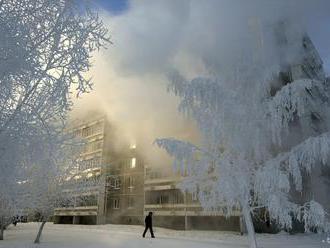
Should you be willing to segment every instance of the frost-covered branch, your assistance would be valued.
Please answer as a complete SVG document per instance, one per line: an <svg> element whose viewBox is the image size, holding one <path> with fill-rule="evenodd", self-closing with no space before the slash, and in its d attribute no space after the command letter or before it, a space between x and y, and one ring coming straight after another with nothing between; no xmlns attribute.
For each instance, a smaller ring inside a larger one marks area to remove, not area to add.
<svg viewBox="0 0 330 248"><path fill-rule="evenodd" d="M277 92L275 96L270 99L268 103L268 108L266 113L269 117L269 121L274 142L281 143L281 135L288 135L290 124L296 119L300 119L301 125L303 124L311 126L312 124L311 114L318 113L321 115L327 114L326 111L329 107L329 95L325 83L320 81L307 79L303 79L301 80L297 80L285 86L279 91Z"/></svg>
<svg viewBox="0 0 330 248"><path fill-rule="evenodd" d="M293 219L304 222L306 232L311 229L326 230L327 225L326 212L316 199L303 199L303 202L296 201L292 196L294 190L302 192L304 188L304 177L311 176L317 167L327 165L330 152L329 119L330 110L328 89L325 82L308 79L297 80L278 89L274 97L270 93L271 86L269 72L264 72L251 68L236 77L229 77L232 81L226 81L211 77L207 78L198 77L189 81L179 74L174 74L168 89L181 98L179 110L192 118L196 123L202 137L198 146L190 143L173 139L158 139L155 143L160 147L166 150L174 159L174 167L180 170L185 177L180 185L182 190L197 194L203 208L210 211L221 209L226 215L231 215L234 210L241 210L251 239L251 247L256 247L252 217L256 209L264 208L269 214L270 218L276 222L279 226L288 229L292 228Z"/></svg>
<svg viewBox="0 0 330 248"><path fill-rule="evenodd" d="M1 211L7 214L6 218L10 218L15 212L30 207L44 213L46 219L52 208L55 199L54 192L58 192L55 186L58 181L60 163L65 156L63 147L68 148L68 144L75 144L71 137L66 137L63 133L67 113L72 105L72 97L89 91L92 86L92 82L86 75L92 65L91 60L93 53L110 43L107 30L96 13L77 1L65 0L54 1L46 0L1 0L0 5L0 150L0 179L1 183L0 197L13 212ZM29 194L31 199L26 199ZM25 202L19 200L24 198Z"/></svg>

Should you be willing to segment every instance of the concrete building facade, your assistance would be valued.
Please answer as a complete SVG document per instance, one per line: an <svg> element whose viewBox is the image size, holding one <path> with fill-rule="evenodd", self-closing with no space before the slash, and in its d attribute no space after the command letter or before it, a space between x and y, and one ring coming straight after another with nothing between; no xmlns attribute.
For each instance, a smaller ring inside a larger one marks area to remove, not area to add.
<svg viewBox="0 0 330 248"><path fill-rule="evenodd" d="M146 216L150 210L154 213L154 222L156 226L160 226L170 228L187 230L191 229L212 230L218 230L235 231L240 232L242 229L240 215L241 215L239 210L233 212L232 217L226 217L224 212L218 211L204 211L196 195L181 191L178 187L178 185L183 178L179 173L175 173L171 170L149 169L146 170L145 185L144 183L145 200L144 213Z"/></svg>
<svg viewBox="0 0 330 248"><path fill-rule="evenodd" d="M144 193L143 189L144 185L144 161L138 152L136 145L134 144L129 146L124 150L117 154L116 159L112 160L106 171L106 190L107 188L106 197L106 223L123 224L140 224L144 223L143 215L144 201Z"/></svg>
<svg viewBox="0 0 330 248"><path fill-rule="evenodd" d="M143 161L139 155L136 145L123 142L119 145L115 135L115 131L105 116L101 116L72 122L67 132L80 139L84 142L82 149L76 158L78 167L76 172L71 175L68 179L64 188L63 193L67 193L76 194L77 201L69 206L62 206L55 209L54 214L54 219L55 223L73 224L94 224L117 223L138 224L143 223L143 209L144 193L143 189L144 175L144 166ZM83 193L70 192L70 184L74 184L79 183L79 180L91 180L91 183L87 183Z"/></svg>
<svg viewBox="0 0 330 248"><path fill-rule="evenodd" d="M235 216L226 219L223 213L217 212L204 212L196 196L181 191L177 186L183 177L169 170L145 168L145 161L136 144L126 144L122 141L120 146L116 145L118 141L114 135L114 131L105 116L101 117L73 123L68 132L85 141L83 149L77 156L78 165L77 172L71 176L73 180L68 180L68 186L64 191L70 191L70 183L74 183L80 178L95 180L95 186L88 184L88 189L84 190L83 195L77 194L78 198L84 197L82 201L70 206L62 206L55 209L54 214L54 222L66 224L103 224L107 223L120 224L144 224L144 218L151 210L154 214L154 225L177 229L211 229L240 231L240 213L236 211Z"/></svg>
<svg viewBox="0 0 330 248"><path fill-rule="evenodd" d="M85 142L80 153L76 155L77 166L76 170L71 177L68 177L63 193L68 193L75 194L75 192L70 192L70 186L75 186L71 184L80 183L76 180L95 180L95 186L92 182L88 184L88 189L84 190L84 195L77 194L77 198L83 198L83 200L73 204L74 205L59 207L54 210L54 219L55 223L76 224L98 224L104 222L103 218L105 209L103 208L104 203L105 187L100 185L99 181L104 180L102 174L104 165L108 164L107 157L107 152L105 148L108 140L106 129L108 128L105 117L100 117L85 121L79 121L72 123L67 132L77 138Z"/></svg>

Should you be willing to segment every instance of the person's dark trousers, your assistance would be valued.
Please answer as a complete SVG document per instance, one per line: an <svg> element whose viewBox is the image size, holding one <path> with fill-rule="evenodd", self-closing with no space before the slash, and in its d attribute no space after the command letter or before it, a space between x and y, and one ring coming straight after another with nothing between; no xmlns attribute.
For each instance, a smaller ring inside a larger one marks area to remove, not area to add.
<svg viewBox="0 0 330 248"><path fill-rule="evenodd" d="M153 239L154 237L154 235L152 227L146 226L144 232L143 233L143 237L145 237L145 235L148 229L150 230L151 236Z"/></svg>

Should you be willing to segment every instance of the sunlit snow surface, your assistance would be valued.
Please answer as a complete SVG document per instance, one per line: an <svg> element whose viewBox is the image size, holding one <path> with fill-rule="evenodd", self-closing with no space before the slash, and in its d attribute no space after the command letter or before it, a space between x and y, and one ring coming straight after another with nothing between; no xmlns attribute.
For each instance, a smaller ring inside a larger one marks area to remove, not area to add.
<svg viewBox="0 0 330 248"><path fill-rule="evenodd" d="M149 237L144 239L141 237L143 230L142 226L111 225L89 226L56 225L49 223L46 224L41 244L37 245L31 244L34 238L38 227L38 223L33 223L23 224L19 223L16 227L10 226L5 233L5 240L0 242L0 248L99 248L137 248L142 247L173 248L177 247L184 248L225 248L246 247L247 242L246 237L235 233L212 231L178 231L155 227L156 240ZM321 235L309 234L289 235L285 233L281 233L276 235L271 235L267 234L257 235L258 243L261 248L323 248L330 248L330 244L321 241L327 238Z"/></svg>

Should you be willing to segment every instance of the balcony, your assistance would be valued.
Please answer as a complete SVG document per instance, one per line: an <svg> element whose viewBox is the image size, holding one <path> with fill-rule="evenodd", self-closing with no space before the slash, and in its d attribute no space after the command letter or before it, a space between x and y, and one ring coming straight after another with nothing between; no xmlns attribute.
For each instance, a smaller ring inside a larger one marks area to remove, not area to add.
<svg viewBox="0 0 330 248"><path fill-rule="evenodd" d="M146 177L145 181L145 185L160 184L164 184L168 183L168 184L181 182L182 178L181 176L169 176L167 177L150 178Z"/></svg>
<svg viewBox="0 0 330 248"><path fill-rule="evenodd" d="M96 216L98 213L98 206L85 206L83 207L77 207L59 208L55 208L54 211L54 216Z"/></svg>
<svg viewBox="0 0 330 248"><path fill-rule="evenodd" d="M199 203L191 203L189 204L145 204L144 214L146 215L151 211L157 216L211 216L225 216L225 215L224 211L220 210L216 211L204 211L202 207ZM232 216L240 216L241 214L240 210L234 210L231 215Z"/></svg>

